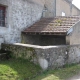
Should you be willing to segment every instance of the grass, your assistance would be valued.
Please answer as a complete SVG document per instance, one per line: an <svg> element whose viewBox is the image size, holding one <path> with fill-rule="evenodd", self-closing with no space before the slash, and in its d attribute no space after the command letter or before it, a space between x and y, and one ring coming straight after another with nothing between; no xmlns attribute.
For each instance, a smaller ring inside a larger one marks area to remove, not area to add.
<svg viewBox="0 0 80 80"><path fill-rule="evenodd" d="M64 68L60 68L55 70L51 70L45 71L41 74L39 75L36 74L41 71L40 67L36 65L35 65L32 63L26 60L22 59L9 59L11 60L1 61L0 62L0 80L66 80L68 78L73 76L74 75L78 74L80 71L80 64L66 65L66 67ZM31 79L34 75L37 75L35 78Z"/></svg>
<svg viewBox="0 0 80 80"><path fill-rule="evenodd" d="M35 78L31 80L65 80L79 73L80 71L80 64L75 64L77 65L70 65L72 66L67 65L65 66L67 67L56 70L52 70L46 71L40 75L39 75Z"/></svg>
<svg viewBox="0 0 80 80"><path fill-rule="evenodd" d="M41 71L40 67L36 65L35 65L32 63L26 60L20 59L10 59L12 60L0 61L0 80L29 80L29 78L35 76L33 75L37 74L37 72Z"/></svg>

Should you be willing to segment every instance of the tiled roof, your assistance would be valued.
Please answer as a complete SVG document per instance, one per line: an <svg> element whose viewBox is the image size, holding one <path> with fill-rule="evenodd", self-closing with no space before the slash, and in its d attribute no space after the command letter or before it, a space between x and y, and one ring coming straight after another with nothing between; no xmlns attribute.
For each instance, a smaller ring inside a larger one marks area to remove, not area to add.
<svg viewBox="0 0 80 80"><path fill-rule="evenodd" d="M52 18L43 18L39 21L34 24L30 27L29 27L23 31L24 33L29 34L41 34L46 35L44 34L51 35L51 34L54 35L59 35L59 34L63 35L61 34L66 35L67 31L75 24L80 20L80 17L78 16L69 17L63 16L65 17L59 16L58 17Z"/></svg>

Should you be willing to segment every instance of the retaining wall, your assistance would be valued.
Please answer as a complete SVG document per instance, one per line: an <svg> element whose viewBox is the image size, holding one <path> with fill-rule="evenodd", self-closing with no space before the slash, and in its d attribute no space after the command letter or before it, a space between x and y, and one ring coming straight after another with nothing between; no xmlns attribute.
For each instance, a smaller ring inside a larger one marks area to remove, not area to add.
<svg viewBox="0 0 80 80"><path fill-rule="evenodd" d="M34 45L24 44L17 43L15 44L2 44L2 48L8 50L12 51L14 56L17 58L18 57L20 57L28 59L33 62L40 65L44 71L45 70L50 68L54 68L52 69L64 66L66 64L79 63L80 61L80 45L76 45L66 46L38 46Z"/></svg>

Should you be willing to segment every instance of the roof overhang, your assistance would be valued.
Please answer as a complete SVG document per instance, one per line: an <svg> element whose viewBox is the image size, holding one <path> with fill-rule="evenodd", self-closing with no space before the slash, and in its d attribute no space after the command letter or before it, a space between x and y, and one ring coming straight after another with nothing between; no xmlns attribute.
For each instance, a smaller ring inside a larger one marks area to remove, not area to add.
<svg viewBox="0 0 80 80"><path fill-rule="evenodd" d="M30 27L26 28L22 33L26 34L27 35L62 35L66 36L70 34L73 30L73 27L79 22L80 18L79 16L71 16L73 17L69 16L71 17L64 16L66 17L59 16L58 17L52 18L44 18L34 24Z"/></svg>
<svg viewBox="0 0 80 80"><path fill-rule="evenodd" d="M21 32L24 33L27 35L61 35L59 36L63 35L66 36L66 32Z"/></svg>

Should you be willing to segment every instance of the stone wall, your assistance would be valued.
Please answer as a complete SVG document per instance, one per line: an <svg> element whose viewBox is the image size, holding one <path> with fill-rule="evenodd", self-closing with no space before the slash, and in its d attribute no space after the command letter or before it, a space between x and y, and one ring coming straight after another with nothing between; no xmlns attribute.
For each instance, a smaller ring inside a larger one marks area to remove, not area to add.
<svg viewBox="0 0 80 80"><path fill-rule="evenodd" d="M6 21L6 27L1 27L0 25L0 36L2 36L4 41L2 42L8 43L12 43L21 42L21 31L23 31L23 30L31 25L41 18L44 5L44 0L0 0L0 4L7 6L6 7L6 19L5 17Z"/></svg>
<svg viewBox="0 0 80 80"><path fill-rule="evenodd" d="M49 69L54 68L52 69L64 66L66 64L79 63L80 61L80 45L65 46L39 46L26 44L22 44L16 43L18 44L2 44L2 49L8 50L12 51L14 56L17 58L18 57L22 57L30 60L34 62L35 63L39 64L42 68L43 69L45 70L51 68Z"/></svg>
<svg viewBox="0 0 80 80"><path fill-rule="evenodd" d="M10 1L6 0L0 0L0 4L7 6L6 7L6 14L5 17L6 15L5 20L6 25L5 23L6 27L4 27L0 26L0 35L3 39L3 41L0 41L0 43L7 41L5 39L10 37L8 35L10 31L9 30L11 20L10 19L11 12L10 11L10 5L11 7L10 2L11 0ZM1 40L2 40L2 39L1 38Z"/></svg>

